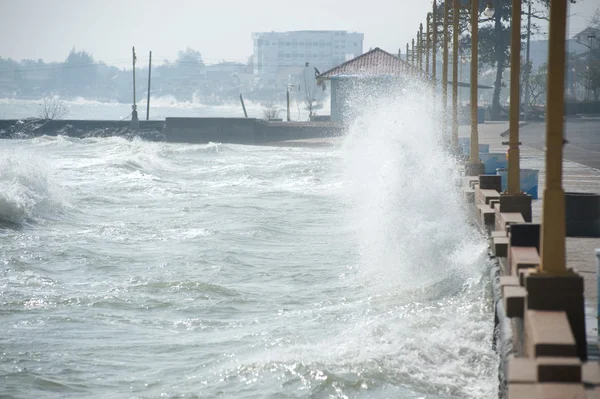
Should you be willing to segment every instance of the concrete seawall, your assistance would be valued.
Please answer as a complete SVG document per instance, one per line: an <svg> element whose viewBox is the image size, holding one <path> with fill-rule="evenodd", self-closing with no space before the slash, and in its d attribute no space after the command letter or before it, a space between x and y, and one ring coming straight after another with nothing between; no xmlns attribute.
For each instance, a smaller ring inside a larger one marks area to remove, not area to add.
<svg viewBox="0 0 600 399"><path fill-rule="evenodd" d="M272 122L251 118L166 118L166 121L140 121L139 130L130 130L128 121L76 120L0 120L0 138L20 138L35 137L45 135L63 135L71 137L103 137L116 136L129 138L138 136L145 140L200 144L214 142L238 144L250 144L261 145L280 141L309 139L340 136L343 131L343 125L331 122Z"/></svg>

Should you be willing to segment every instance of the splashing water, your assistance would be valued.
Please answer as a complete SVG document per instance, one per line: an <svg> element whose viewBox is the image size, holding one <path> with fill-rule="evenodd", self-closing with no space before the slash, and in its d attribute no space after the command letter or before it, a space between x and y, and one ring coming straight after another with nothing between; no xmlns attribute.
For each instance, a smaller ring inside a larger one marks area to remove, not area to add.
<svg viewBox="0 0 600 399"><path fill-rule="evenodd" d="M51 166L28 151L20 151L0 150L0 225L5 223L18 225L51 215L59 212L63 201L53 181L51 173Z"/></svg>
<svg viewBox="0 0 600 399"><path fill-rule="evenodd" d="M108 138L71 139L46 137L10 142L10 150L0 152L0 190L0 218L19 221L20 229L0 229L0 289L3 293L0 310L4 317L0 332L8 344L0 355L0 374L7 394L17 397L42 397L51 393L61 397L187 396L252 398L259 397L405 398L494 397L497 384L497 357L491 348L493 322L484 240L468 225L455 183L455 161L443 151L430 96L423 88L404 87L395 97L368 93L357 101L355 119L339 149L289 149L215 144L194 146ZM66 215L54 223L40 223L62 207ZM57 192L69 192L69 207Z"/></svg>

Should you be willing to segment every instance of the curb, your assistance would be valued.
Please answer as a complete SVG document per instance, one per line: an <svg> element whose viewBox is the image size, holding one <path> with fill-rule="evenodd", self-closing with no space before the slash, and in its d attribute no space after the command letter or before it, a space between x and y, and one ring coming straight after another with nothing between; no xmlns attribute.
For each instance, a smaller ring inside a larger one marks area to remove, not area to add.
<svg viewBox="0 0 600 399"><path fill-rule="evenodd" d="M505 137L509 135L510 129L507 129L507 130L501 133L500 135L501 137ZM522 127L527 126L528 124L528 122L519 122L519 128Z"/></svg>

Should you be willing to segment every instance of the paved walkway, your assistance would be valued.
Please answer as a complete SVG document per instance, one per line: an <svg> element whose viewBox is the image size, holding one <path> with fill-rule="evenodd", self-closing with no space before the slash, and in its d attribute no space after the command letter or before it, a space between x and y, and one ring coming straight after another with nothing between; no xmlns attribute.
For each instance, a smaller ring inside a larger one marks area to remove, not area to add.
<svg viewBox="0 0 600 399"><path fill-rule="evenodd" d="M597 334L596 325L597 296L595 248L600 248L600 238L577 238L567 237L567 262L568 266L575 269L584 276L585 286L585 295L588 317L588 333ZM600 170L565 160L563 164L563 182L565 191L574 192L581 192L600 193ZM533 201L532 205L533 221L537 223L541 222L542 201L545 179L545 170L544 151L526 146L521 146L521 169L539 169L539 182L538 191L540 199ZM479 131L480 143L490 145L490 152L505 152L507 147L501 143L509 138L500 136L500 134L508 130L508 122L491 122L479 125ZM461 126L459 130L459 137L470 137L470 126Z"/></svg>

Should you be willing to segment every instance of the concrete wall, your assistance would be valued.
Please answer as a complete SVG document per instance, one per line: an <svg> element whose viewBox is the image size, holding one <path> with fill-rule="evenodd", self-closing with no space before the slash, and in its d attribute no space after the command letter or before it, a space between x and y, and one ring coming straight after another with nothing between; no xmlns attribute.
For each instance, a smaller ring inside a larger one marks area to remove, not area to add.
<svg viewBox="0 0 600 399"><path fill-rule="evenodd" d="M129 130L129 121L58 120L51 121L35 120L0 120L0 138L23 138L47 135L63 135L73 137L107 137L111 136L130 137L138 136L148 140L199 144L213 142L243 144L264 144L277 141L336 136L342 134L342 128L340 124L329 122L270 122L249 118L168 118L164 121L141 121L139 130Z"/></svg>

